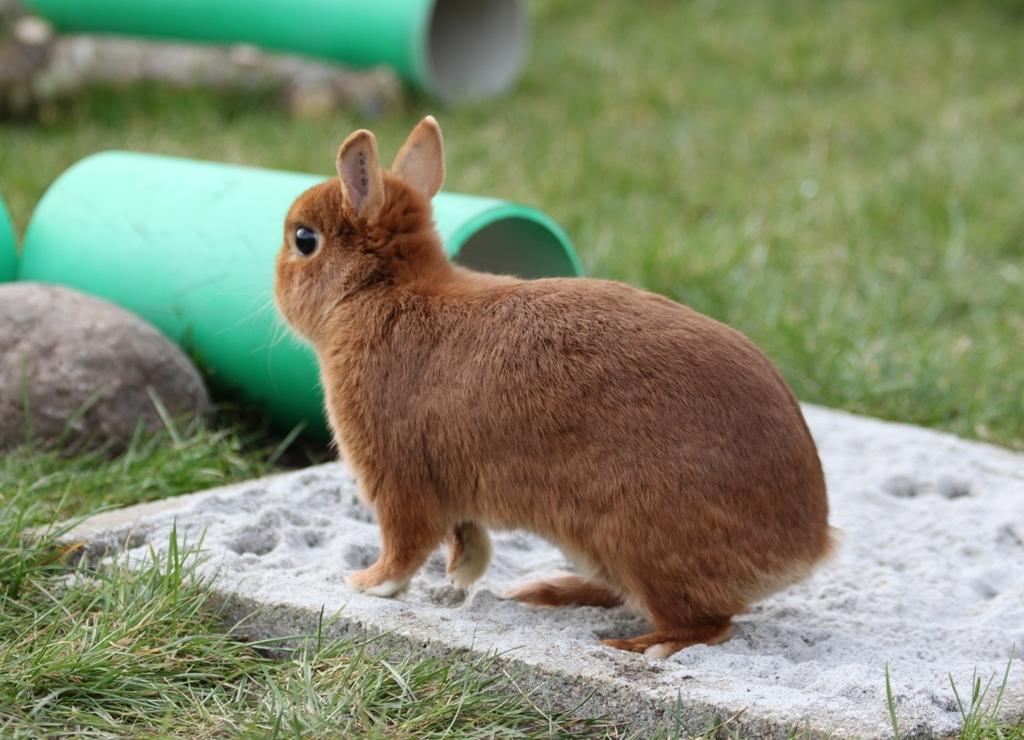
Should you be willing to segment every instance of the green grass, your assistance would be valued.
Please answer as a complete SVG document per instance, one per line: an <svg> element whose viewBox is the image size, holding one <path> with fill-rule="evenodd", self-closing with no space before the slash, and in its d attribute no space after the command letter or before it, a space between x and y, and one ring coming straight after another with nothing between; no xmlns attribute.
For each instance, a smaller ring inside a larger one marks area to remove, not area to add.
<svg viewBox="0 0 1024 740"><path fill-rule="evenodd" d="M961 718L961 729L959 738L973 740L1021 740L1024 736L1024 724L1008 722L1000 718L1006 691L1009 685L1010 673L1016 655L1012 650L1007 666L999 684L992 685L998 676L992 675L985 682L975 673L971 681L970 694L964 697L951 674L949 680ZM889 667L885 666L885 687L888 711L895 740L899 740L902 736L897 715L897 703L892 689Z"/></svg>
<svg viewBox="0 0 1024 740"><path fill-rule="evenodd" d="M644 3L532 2L533 44L523 79L508 96L448 111L417 99L373 122L344 111L322 120L293 120L259 94L226 95L145 87L95 90L30 122L0 122L0 189L20 230L49 182L74 161L99 149L128 148L330 174L337 144L352 129L366 125L377 131L387 160L419 116L434 111L446 130L448 189L506 197L540 206L569 230L591 275L626 280L679 299L746 332L775 360L801 398L1024 449L1024 85L1024 5L1014 0L795 1L653 0ZM488 704L485 665L455 675L436 662L371 656L351 644L332 645L279 662L223 633L203 587L187 580L188 564L166 564L135 575L114 565L71 578L46 544L28 545L20 537L27 525L251 477L272 468L276 444L235 425L198 426L136 442L127 455L110 461L96 454L70 458L30 448L0 458L0 734L246 735L427 734L555 734L585 729L563 717L549 717L506 683L499 687L508 704ZM1022 729L999 725L965 699L967 737L1022 737Z"/></svg>
<svg viewBox="0 0 1024 740"><path fill-rule="evenodd" d="M101 507L120 507L263 475L270 471L269 452L251 444L252 440L235 428L215 428L203 422L195 422L179 432L164 432L147 438L139 436L124 453L112 461L100 451L68 456L55 449L43 447L27 447L0 457L0 491L5 498L14 495L34 502L35 519L45 520L59 509L62 516L69 517L94 511Z"/></svg>
<svg viewBox="0 0 1024 740"><path fill-rule="evenodd" d="M515 687L515 676L501 676L491 657L460 666L421 656L395 656L358 640L310 642L279 660L268 657L266 649L287 650L281 643L247 644L224 631L205 583L195 573L196 551L181 551L172 531L167 556L135 570L118 561L66 570L53 546L54 529L32 544L19 539L24 522L40 519L40 505L20 500L4 501L0 529L0 735L46 737L69 735L205 737L213 736L376 737L433 737L453 733L463 737L532 737L600 731L600 724L545 712Z"/></svg>
<svg viewBox="0 0 1024 740"><path fill-rule="evenodd" d="M961 696L960 690L951 675L950 682L963 723L962 728L963 735L977 736L987 732L997 735L1003 732L1009 734L1013 733L1019 736L1024 733L1024 728L1010 726L999 721L999 717L1009 680L1013 659L1012 654L1001 682L992 690L994 675L983 684L981 677L976 674L972 678L970 695L965 698ZM990 702L986 701L994 692L994 696Z"/></svg>

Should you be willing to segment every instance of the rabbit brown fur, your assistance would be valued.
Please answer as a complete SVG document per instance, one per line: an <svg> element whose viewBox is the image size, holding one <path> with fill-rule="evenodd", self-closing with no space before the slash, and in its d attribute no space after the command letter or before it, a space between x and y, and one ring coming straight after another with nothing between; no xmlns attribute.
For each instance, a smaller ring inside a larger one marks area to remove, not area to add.
<svg viewBox="0 0 1024 740"><path fill-rule="evenodd" d="M356 589L387 597L402 591L431 552L448 538L451 570L460 584L481 576L490 554L486 528L526 528L560 547L585 575L564 574L523 586L509 595L532 604L627 604L647 615L656 629L643 637L605 641L615 647L662 656L697 642L715 643L729 637L732 618L754 601L804 576L832 548L825 483L816 449L795 397L770 361L741 333L668 299L616 282L581 278L528 280L473 272L448 262L432 220L430 201L444 179L440 129L429 116L414 129L390 172L379 170L373 134L360 130L347 139L337 155L339 176L300 195L288 214L274 287L283 317L317 350L329 418L339 447L358 478L363 497L377 512L383 540L379 561L348 579Z"/></svg>

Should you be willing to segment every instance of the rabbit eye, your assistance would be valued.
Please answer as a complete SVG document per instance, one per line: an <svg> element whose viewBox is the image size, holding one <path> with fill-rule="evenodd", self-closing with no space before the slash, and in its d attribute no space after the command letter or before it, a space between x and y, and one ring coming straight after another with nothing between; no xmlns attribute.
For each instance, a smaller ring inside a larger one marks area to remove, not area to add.
<svg viewBox="0 0 1024 740"><path fill-rule="evenodd" d="M306 227L300 227L295 230L294 239L295 245L300 254L307 257L311 256L318 249L320 238L316 231Z"/></svg>

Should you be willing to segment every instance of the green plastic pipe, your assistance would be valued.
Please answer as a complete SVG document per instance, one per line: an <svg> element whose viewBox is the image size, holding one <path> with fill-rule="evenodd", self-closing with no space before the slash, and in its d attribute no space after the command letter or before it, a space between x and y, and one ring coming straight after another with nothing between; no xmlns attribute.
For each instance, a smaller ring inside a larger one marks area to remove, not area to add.
<svg viewBox="0 0 1024 740"><path fill-rule="evenodd" d="M271 49L342 62L352 67L390 66L413 85L443 100L477 97L506 90L518 75L525 43L525 14L522 0L258 0L27 0L26 5L64 31L102 32L217 43L248 43Z"/></svg>
<svg viewBox="0 0 1024 740"><path fill-rule="evenodd" d="M11 221L2 198L0 198L0 283L14 280L16 271L17 256L15 235Z"/></svg>
<svg viewBox="0 0 1024 740"><path fill-rule="evenodd" d="M19 264L18 279L67 285L107 299L142 316L194 355L213 382L265 407L272 418L288 429L301 422L316 433L326 433L317 368L313 352L293 338L278 316L271 297L275 258L281 243L284 216L296 196L325 177L134 153L104 152L81 160L60 176L43 196L29 224ZM534 277L581 274L581 267L566 235L548 217L532 209L496 199L441 193L434 198L435 217L447 253L461 263L477 269Z"/></svg>

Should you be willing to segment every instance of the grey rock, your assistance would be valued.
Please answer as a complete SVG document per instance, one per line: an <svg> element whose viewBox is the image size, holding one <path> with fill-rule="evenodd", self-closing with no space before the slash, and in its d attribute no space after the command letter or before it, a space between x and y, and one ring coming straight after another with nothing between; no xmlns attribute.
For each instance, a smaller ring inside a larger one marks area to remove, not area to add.
<svg viewBox="0 0 1024 740"><path fill-rule="evenodd" d="M154 395L173 417L205 412L210 402L202 377L184 353L153 327L127 311L108 302L64 287L31 283L0 284L0 450L27 442L27 435L39 442L59 441L72 449L83 446L106 445L113 451L125 448L140 425L146 432L159 429L162 423Z"/></svg>

